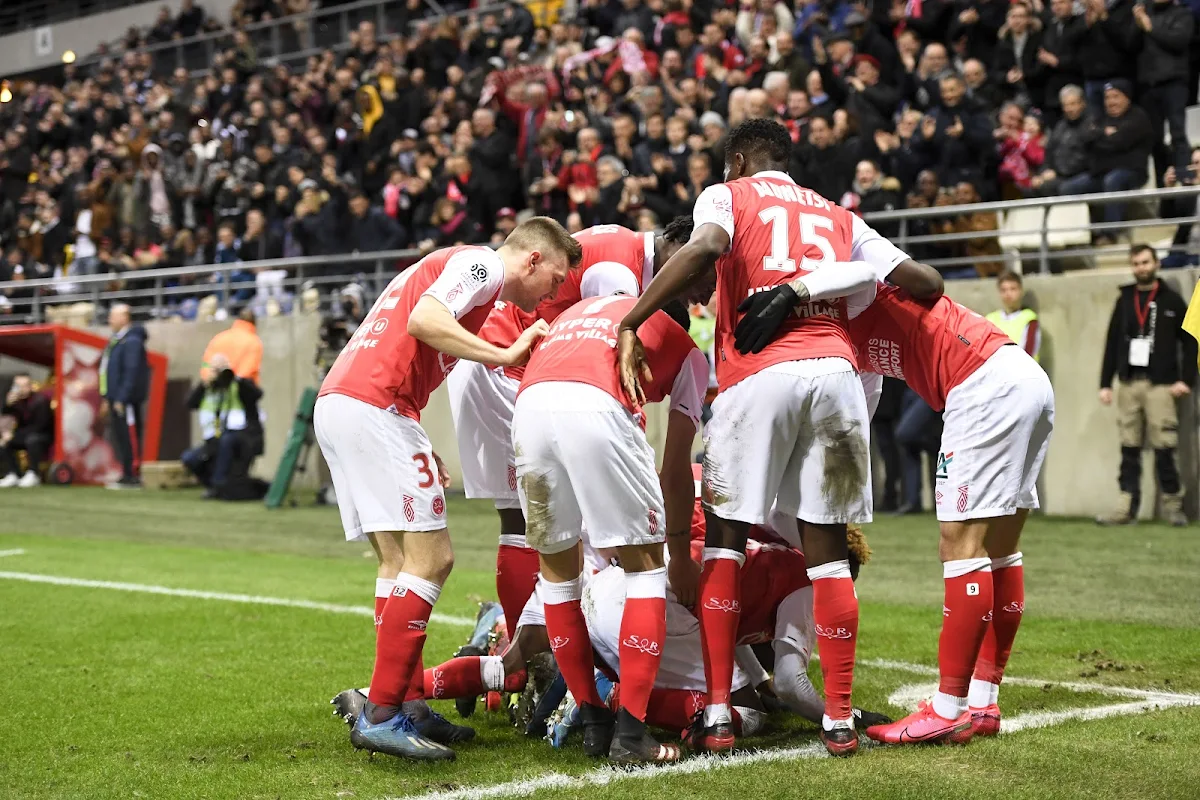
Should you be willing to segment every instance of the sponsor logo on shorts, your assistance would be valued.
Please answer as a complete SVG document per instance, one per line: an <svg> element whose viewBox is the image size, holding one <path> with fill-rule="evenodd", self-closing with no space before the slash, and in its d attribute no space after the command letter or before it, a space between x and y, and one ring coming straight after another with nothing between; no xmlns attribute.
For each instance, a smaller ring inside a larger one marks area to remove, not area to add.
<svg viewBox="0 0 1200 800"><path fill-rule="evenodd" d="M570 641L569 637L555 636L550 638L549 643L551 650L556 652L561 648L567 645Z"/></svg>
<svg viewBox="0 0 1200 800"><path fill-rule="evenodd" d="M631 635L621 642L622 646L634 649L652 656L659 656L661 652L660 644L649 639Z"/></svg>
<svg viewBox="0 0 1200 800"><path fill-rule="evenodd" d="M935 476L935 480L944 480L948 478L948 471L954 456L954 452L939 452L937 456Z"/></svg>
<svg viewBox="0 0 1200 800"><path fill-rule="evenodd" d="M659 525L658 520L658 516L655 509L648 509L648 520L649 534L653 536L657 534Z"/></svg>
<svg viewBox="0 0 1200 800"><path fill-rule="evenodd" d="M407 494L402 496L403 513L407 521L411 523L415 521L415 511L414 504L415 500L413 496Z"/></svg>
<svg viewBox="0 0 1200 800"><path fill-rule="evenodd" d="M1006 605L1002 610L1009 613L1023 614L1025 605L1024 602L1014 601Z"/></svg>
<svg viewBox="0 0 1200 800"><path fill-rule="evenodd" d="M832 639L842 639L844 640L853 638L853 633L844 627L827 627L818 624L814 626L816 634L821 637Z"/></svg>
<svg viewBox="0 0 1200 800"><path fill-rule="evenodd" d="M968 505L968 485L965 484L958 487L956 508L959 514L965 513Z"/></svg>
<svg viewBox="0 0 1200 800"><path fill-rule="evenodd" d="M393 589L392 596L395 597L405 597L409 590L407 587L401 586L397 586Z"/></svg>
<svg viewBox="0 0 1200 800"><path fill-rule="evenodd" d="M943 495L941 491L935 491L935 504L939 506L941 505L943 499Z"/></svg>
<svg viewBox="0 0 1200 800"><path fill-rule="evenodd" d="M431 511L435 517L441 517L445 511L445 504L444 499L440 496L435 496L431 502Z"/></svg>
<svg viewBox="0 0 1200 800"><path fill-rule="evenodd" d="M507 466L507 484L510 491L517 491L517 471L515 465L511 464Z"/></svg>
<svg viewBox="0 0 1200 800"><path fill-rule="evenodd" d="M736 600L721 599L710 597L705 600L703 607L708 610L729 612L732 613L741 613L740 602Z"/></svg>

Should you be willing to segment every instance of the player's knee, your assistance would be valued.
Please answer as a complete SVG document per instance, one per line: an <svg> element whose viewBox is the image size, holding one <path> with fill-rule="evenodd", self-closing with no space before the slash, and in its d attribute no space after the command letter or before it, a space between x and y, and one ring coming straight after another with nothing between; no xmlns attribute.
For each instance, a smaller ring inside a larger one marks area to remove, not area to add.
<svg viewBox="0 0 1200 800"><path fill-rule="evenodd" d="M961 522L944 522L940 524L941 533L939 547L939 554L942 562L987 557L987 551L984 544L988 527L988 522L970 520Z"/></svg>

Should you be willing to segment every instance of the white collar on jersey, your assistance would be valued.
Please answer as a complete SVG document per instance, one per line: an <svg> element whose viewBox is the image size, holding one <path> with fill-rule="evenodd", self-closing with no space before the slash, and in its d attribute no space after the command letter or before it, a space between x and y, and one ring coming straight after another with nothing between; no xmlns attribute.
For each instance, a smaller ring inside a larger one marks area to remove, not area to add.
<svg viewBox="0 0 1200 800"><path fill-rule="evenodd" d="M796 184L794 180L790 175L785 172L773 170L759 171L753 175L747 177L754 178L768 178L782 180L792 184Z"/></svg>
<svg viewBox="0 0 1200 800"><path fill-rule="evenodd" d="M645 232L644 257L642 271L642 289L644 290L649 284L653 277L655 257L654 244L655 236L653 232Z"/></svg>

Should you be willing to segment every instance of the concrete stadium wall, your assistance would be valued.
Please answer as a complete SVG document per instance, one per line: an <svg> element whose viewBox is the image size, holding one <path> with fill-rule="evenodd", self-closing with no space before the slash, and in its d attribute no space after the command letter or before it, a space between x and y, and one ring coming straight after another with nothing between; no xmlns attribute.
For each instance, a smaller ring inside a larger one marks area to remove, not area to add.
<svg viewBox="0 0 1200 800"><path fill-rule="evenodd" d="M1042 503L1048 514L1092 516L1109 510L1115 497L1119 451L1115 407L1102 407L1097 399L1100 366L1109 316L1120 285L1129 281L1127 272L1077 273L1048 277L1032 276L1025 279L1030 303L1041 315L1043 330L1042 360L1056 391L1056 426L1042 479ZM319 321L311 316L263 319L258 327L265 346L262 379L267 416L265 456L258 461L258 473L269 480L275 469L292 420L300 391L316 381L312 364L318 337ZM157 322L148 324L151 347L169 355L171 378L195 379L206 343L228 323L181 323ZM434 446L456 477L461 474L445 386L436 391L422 420ZM1196 517L1198 444L1194 398L1181 402L1180 467L1188 494L1187 509ZM948 284L948 295L982 314L996 308L995 285L990 281L959 281ZM1166 272L1165 277L1187 300L1200 275L1196 270ZM660 408L651 408L647 421L648 436L656 448L660 447L665 433L665 412ZM1146 454L1143 498L1155 498L1152 458ZM297 485L310 488L318 484L319 473L311 468ZM1154 503L1143 501L1142 516L1154 513Z"/></svg>
<svg viewBox="0 0 1200 800"><path fill-rule="evenodd" d="M178 12L182 0L156 0L117 10L101 13L49 25L50 39L46 52L38 54L39 27L0 37L0 76L8 76L59 64L65 51L72 49L80 60L93 53L99 44L120 39L131 26L147 27L153 24L160 8L164 5L169 7L173 15ZM231 10L237 0L198 0L197 5L203 8L208 17L217 19L223 24L228 24Z"/></svg>

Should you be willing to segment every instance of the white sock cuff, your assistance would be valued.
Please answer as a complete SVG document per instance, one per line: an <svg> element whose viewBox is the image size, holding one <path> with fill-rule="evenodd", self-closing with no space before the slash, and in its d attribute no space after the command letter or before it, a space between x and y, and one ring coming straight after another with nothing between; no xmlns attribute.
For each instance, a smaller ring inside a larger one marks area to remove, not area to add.
<svg viewBox="0 0 1200 800"><path fill-rule="evenodd" d="M731 549L712 547L705 547L703 550L702 561L706 562L710 560L726 559L736 561L740 568L745 562L745 554Z"/></svg>
<svg viewBox="0 0 1200 800"><path fill-rule="evenodd" d="M499 545L502 547L511 547L527 549L527 545L526 536L519 534L502 534L499 538Z"/></svg>
<svg viewBox="0 0 1200 800"><path fill-rule="evenodd" d="M843 728L851 730L855 730L854 722L854 718L853 714L844 720L833 720L826 714L822 714L822 726L824 731L831 731L837 728Z"/></svg>
<svg viewBox="0 0 1200 800"><path fill-rule="evenodd" d="M395 582L396 591L402 588L412 591L432 606L435 605L440 595L441 587L436 584L411 574L400 573Z"/></svg>
<svg viewBox="0 0 1200 800"><path fill-rule="evenodd" d="M973 572L991 572L992 564L990 558L982 557L983 558L965 559L943 562L944 579L958 578Z"/></svg>
<svg viewBox="0 0 1200 800"><path fill-rule="evenodd" d="M1019 566L1023 566L1023 555L1020 551L1011 555L998 558L994 558L990 560L991 566L993 571L995 570Z"/></svg>
<svg viewBox="0 0 1200 800"><path fill-rule="evenodd" d="M665 566L656 569L640 572L626 572L625 578L626 594L627 599L665 599L667 582Z"/></svg>
<svg viewBox="0 0 1200 800"><path fill-rule="evenodd" d="M977 679L972 678L969 685L968 696L969 706L973 708L983 708L998 703L999 685Z"/></svg>
<svg viewBox="0 0 1200 800"><path fill-rule="evenodd" d="M556 583L547 581L543 576L539 576L538 591L545 605L557 605L580 601L582 597L582 582L580 576L568 582Z"/></svg>
<svg viewBox="0 0 1200 800"><path fill-rule="evenodd" d="M837 579L841 578L850 579L851 577L848 560L832 561L822 565L807 568L806 572L810 581L814 582L820 579Z"/></svg>
<svg viewBox="0 0 1200 800"><path fill-rule="evenodd" d="M502 691L505 678L502 656L485 656L480 658L480 672L482 682L485 688L491 691Z"/></svg>
<svg viewBox="0 0 1200 800"><path fill-rule="evenodd" d="M375 598L385 598L390 596L396 584L395 580L377 578L375 586Z"/></svg>

